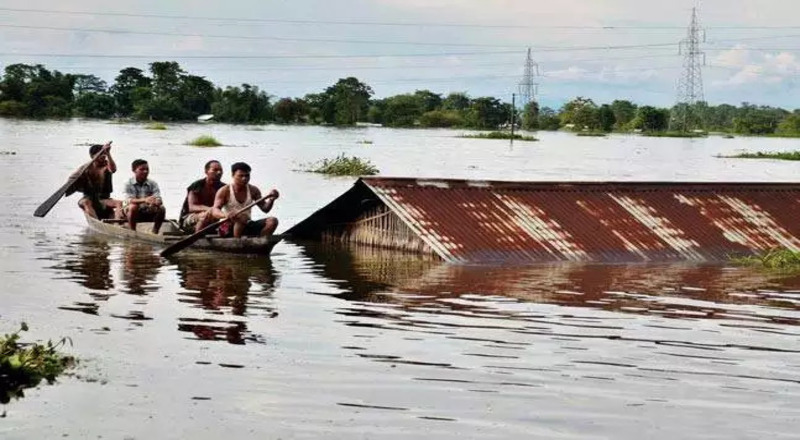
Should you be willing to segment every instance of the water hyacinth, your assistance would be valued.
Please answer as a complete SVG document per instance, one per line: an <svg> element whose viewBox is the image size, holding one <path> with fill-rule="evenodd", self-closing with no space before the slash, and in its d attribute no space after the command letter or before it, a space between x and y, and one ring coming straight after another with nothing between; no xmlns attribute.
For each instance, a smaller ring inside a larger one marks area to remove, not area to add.
<svg viewBox="0 0 800 440"><path fill-rule="evenodd" d="M355 157L348 157L342 154L333 159L323 159L322 161L311 164L305 165L305 171L330 175L337 176L351 176L374 175L380 172L370 161Z"/></svg>
<svg viewBox="0 0 800 440"><path fill-rule="evenodd" d="M27 344L19 342L21 332L29 330L27 324L23 323L17 332L4 335L0 340L0 403L4 404L9 402L12 398L19 398L24 396L23 389L34 387L44 380L51 384L55 381L56 377L75 364L75 359L71 356L62 355L57 351L69 341L66 337L55 343L49 340L46 344Z"/></svg>

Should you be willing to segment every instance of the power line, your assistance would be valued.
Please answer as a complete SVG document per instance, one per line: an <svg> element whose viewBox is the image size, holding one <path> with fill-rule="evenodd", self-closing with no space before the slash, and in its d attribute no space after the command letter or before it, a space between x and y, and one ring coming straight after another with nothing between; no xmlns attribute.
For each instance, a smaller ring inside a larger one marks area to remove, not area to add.
<svg viewBox="0 0 800 440"><path fill-rule="evenodd" d="M563 29L586 30L677 30L685 28L679 25L599 25L595 26L575 25L524 25L502 24L410 22L368 21L360 21L277 19L242 17L219 17L183 15L150 14L115 12L60 10L46 10L27 8L0 8L0 11L57 15L82 15L139 18L181 20L190 20L224 22L300 24L317 25L379 26L408 27L438 27L481 28L495 29L499 28L518 29ZM743 29L756 30L785 29L800 29L799 25L783 26L722 25L708 28L713 29L726 29L739 30Z"/></svg>

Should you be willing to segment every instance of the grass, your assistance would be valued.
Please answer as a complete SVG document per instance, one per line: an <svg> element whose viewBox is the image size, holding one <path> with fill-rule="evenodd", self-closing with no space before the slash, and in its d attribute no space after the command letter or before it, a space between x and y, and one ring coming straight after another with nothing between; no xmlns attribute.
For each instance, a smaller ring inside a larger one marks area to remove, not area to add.
<svg viewBox="0 0 800 440"><path fill-rule="evenodd" d="M189 145L204 147L214 147L221 146L224 145L212 136L208 135L202 135L189 142Z"/></svg>
<svg viewBox="0 0 800 440"><path fill-rule="evenodd" d="M333 159L323 159L322 161L307 165L306 164L305 171L336 176L351 176L374 175L380 172L370 161L361 159L357 157L348 157L343 154Z"/></svg>
<svg viewBox="0 0 800 440"><path fill-rule="evenodd" d="M670 131L666 131L664 132L642 132L641 135L647 137L660 137L683 138L698 138L707 137L707 133L684 132Z"/></svg>
<svg viewBox="0 0 800 440"><path fill-rule="evenodd" d="M167 130L167 126L164 124L159 122L156 122L148 124L143 128L150 130Z"/></svg>
<svg viewBox="0 0 800 440"><path fill-rule="evenodd" d="M716 156L722 158L733 158L756 159L770 159L791 160L795 161L800 160L800 151L792 151L790 152L761 152L749 153L747 152L734 155L730 155L726 156L722 155Z"/></svg>
<svg viewBox="0 0 800 440"><path fill-rule="evenodd" d="M373 141L371 140L365 140L367 139L363 140L357 141L358 144L365 144L369 145L373 144Z"/></svg>
<svg viewBox="0 0 800 440"><path fill-rule="evenodd" d="M582 137L606 137L608 133L600 132L579 132L575 135Z"/></svg>
<svg viewBox="0 0 800 440"><path fill-rule="evenodd" d="M510 132L493 131L488 133L480 133L472 135L463 135L458 137L464 138L485 139L512 139L512 136ZM528 141L538 141L538 139L532 136L527 136L518 134L514 134L513 137L514 140Z"/></svg>
<svg viewBox="0 0 800 440"><path fill-rule="evenodd" d="M19 398L24 397L23 389L37 386L44 379L50 384L67 369L74 365L76 361L73 357L60 354L57 350L69 341L66 337L55 343L49 341L45 344L24 344L19 342L20 333L28 330L28 326L23 322L19 330L11 334L7 334L0 339L0 403L6 404L13 398Z"/></svg>
<svg viewBox="0 0 800 440"><path fill-rule="evenodd" d="M789 249L774 248L761 255L737 257L731 257L730 260L733 264L756 267L770 271L793 272L800 271L800 252L788 250Z"/></svg>

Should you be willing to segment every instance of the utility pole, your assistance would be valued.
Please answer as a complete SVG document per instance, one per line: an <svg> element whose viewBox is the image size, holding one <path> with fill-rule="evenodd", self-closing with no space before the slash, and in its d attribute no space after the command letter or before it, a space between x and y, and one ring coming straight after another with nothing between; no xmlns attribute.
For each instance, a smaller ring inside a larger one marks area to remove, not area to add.
<svg viewBox="0 0 800 440"><path fill-rule="evenodd" d="M696 127L699 122L699 116L696 112L696 103L704 101L702 73L701 69L705 64L705 54L700 48L702 32L702 42L705 42L705 31L700 28L696 8L693 8L690 25L687 31L687 37L679 43L679 54L683 56L683 71L678 83L676 105L673 109L670 120L670 129L684 131L688 131L691 126Z"/></svg>
<svg viewBox="0 0 800 440"><path fill-rule="evenodd" d="M513 145L514 138L515 124L515 98L516 94L512 93L512 97L511 118L511 145Z"/></svg>
<svg viewBox="0 0 800 440"><path fill-rule="evenodd" d="M538 83L534 81L535 76L539 76L539 69L538 64L533 61L530 48L528 48L523 77L518 86L521 99L521 107L524 109L531 101L536 99L536 94L538 94Z"/></svg>

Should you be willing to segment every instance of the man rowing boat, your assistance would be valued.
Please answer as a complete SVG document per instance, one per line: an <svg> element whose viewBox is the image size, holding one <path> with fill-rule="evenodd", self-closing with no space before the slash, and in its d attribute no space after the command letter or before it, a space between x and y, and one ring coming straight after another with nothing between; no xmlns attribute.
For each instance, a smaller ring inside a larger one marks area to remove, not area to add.
<svg viewBox="0 0 800 440"><path fill-rule="evenodd" d="M89 167L67 191L64 195L68 196L77 191L81 191L83 195L77 205L89 216L96 219L121 218L122 202L111 198L111 193L113 192L112 175L118 169L110 153L111 143L103 145L96 144L90 146L89 155L95 159ZM72 173L70 179L74 178L83 170L79 169Z"/></svg>
<svg viewBox="0 0 800 440"><path fill-rule="evenodd" d="M255 186L249 184L251 167L242 161L232 164L232 182L220 188L216 194L212 214L215 219L224 219L230 217L254 201L261 199L261 191ZM223 237L232 237L239 238L243 236L255 236L270 237L278 227L278 220L274 217L269 217L256 221L251 220L251 208L232 218L230 222L223 223L219 228L219 234ZM274 202L279 196L277 189L272 189L264 200L256 205L266 214L271 210Z"/></svg>
<svg viewBox="0 0 800 440"><path fill-rule="evenodd" d="M213 207L217 191L225 185L221 180L223 171L220 162L216 160L210 160L205 165L205 178L197 180L187 187L187 195L184 201L179 219L179 223L182 229L193 232L199 231L213 222L215 217L211 214Z"/></svg>

